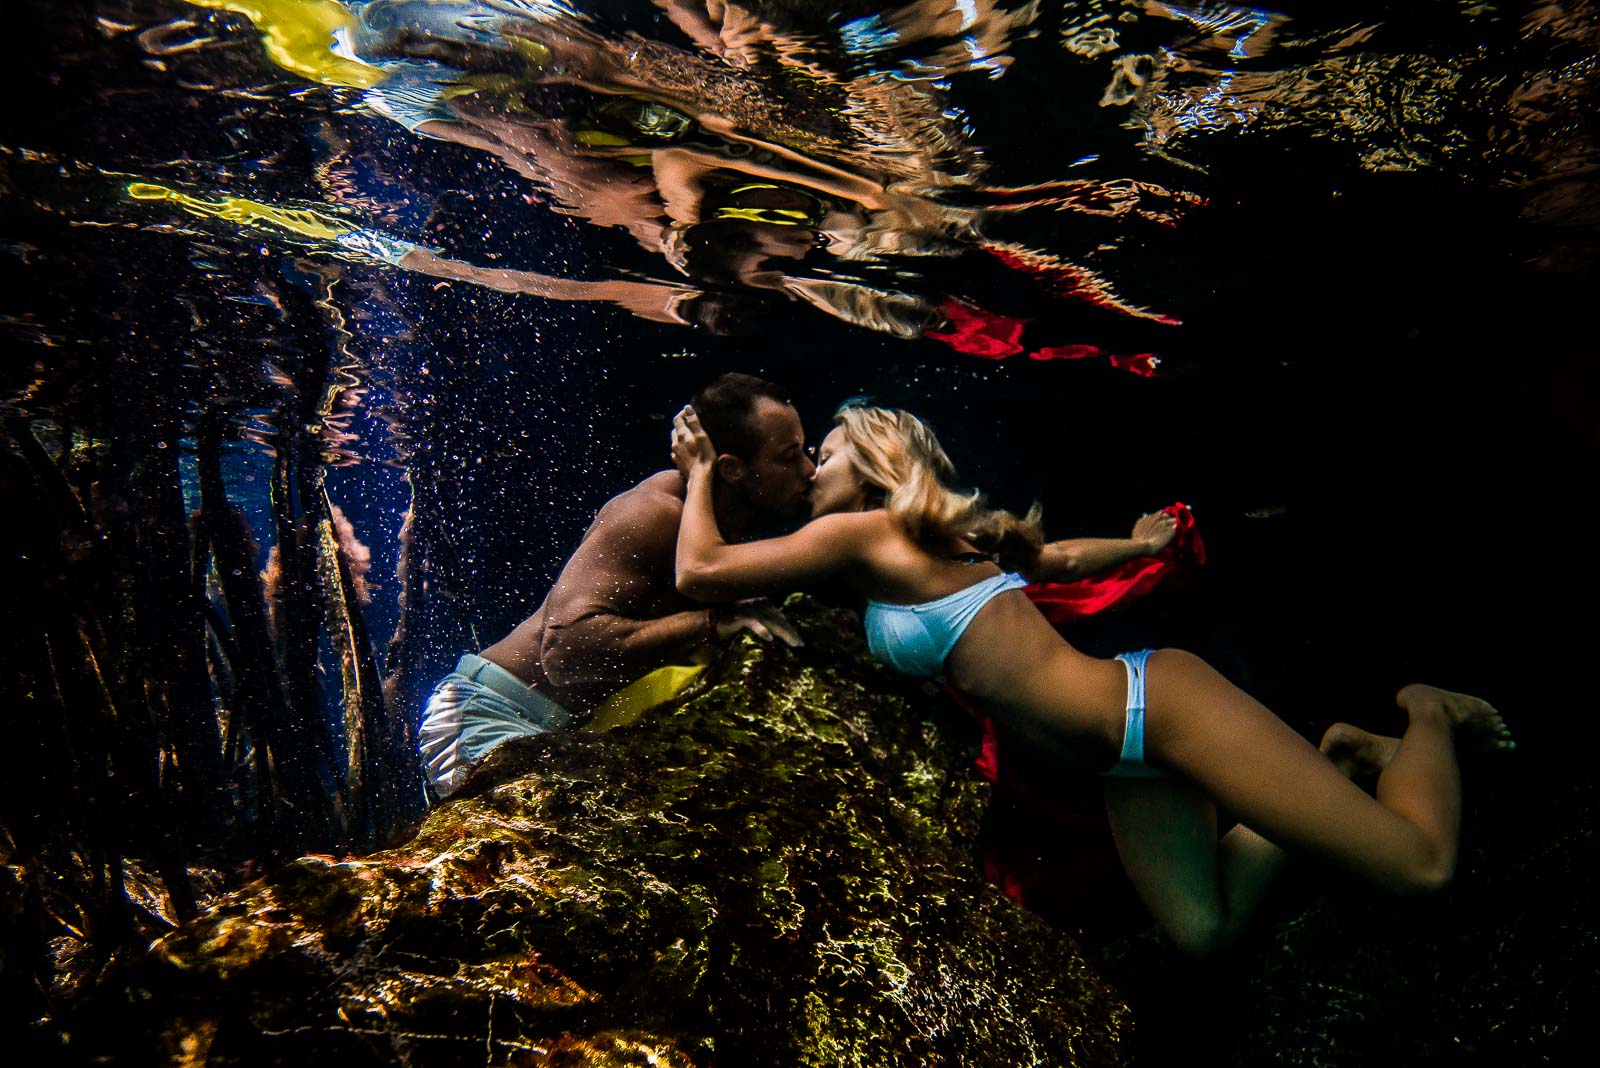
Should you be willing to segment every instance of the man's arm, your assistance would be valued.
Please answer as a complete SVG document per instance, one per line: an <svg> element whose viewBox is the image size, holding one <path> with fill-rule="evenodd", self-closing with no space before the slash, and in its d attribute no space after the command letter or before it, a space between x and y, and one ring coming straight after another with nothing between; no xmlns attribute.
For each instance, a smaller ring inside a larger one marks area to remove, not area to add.
<svg viewBox="0 0 1600 1068"><path fill-rule="evenodd" d="M1070 539L1048 543L1042 549L1037 563L1023 572L1030 582L1068 582L1097 574L1131 560L1156 554L1171 541L1176 531L1176 519L1166 512L1156 512L1141 517L1136 523L1129 538L1121 539L1087 538Z"/></svg>

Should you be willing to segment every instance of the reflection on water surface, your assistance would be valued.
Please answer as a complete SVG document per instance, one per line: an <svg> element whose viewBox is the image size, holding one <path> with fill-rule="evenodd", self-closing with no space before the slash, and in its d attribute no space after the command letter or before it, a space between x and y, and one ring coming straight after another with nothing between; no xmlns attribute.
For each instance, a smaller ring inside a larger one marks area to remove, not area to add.
<svg viewBox="0 0 1600 1068"><path fill-rule="evenodd" d="M100 169L137 171L124 190L147 210L115 212L130 225L211 233L236 251L244 241L550 301L609 301L646 320L746 336L779 318L814 312L902 339L933 337L970 356L1115 357L1120 366L1150 375L1177 342L1170 330L1207 293L1150 265L1188 257L1191 270L1206 263L1184 220L1211 198L1218 138L1306 147L1338 169L1430 172L1482 185L1528 188L1528 216L1574 222L1589 208L1574 182L1594 149L1572 122L1591 92L1588 24L1543 9L1518 22L1491 6L1433 5L1423 44L1419 25L1210 5L929 3L886 8L676 3L604 5L592 15L555 2L195 2L159 22L160 5L99 13L97 34L135 55L187 109L213 113L226 148L162 158L129 143ZM1487 41L1519 42L1536 69L1521 69ZM1338 196L1337 180L1301 177ZM1010 73L1015 90L983 85ZM552 230L551 213L582 223Z"/></svg>

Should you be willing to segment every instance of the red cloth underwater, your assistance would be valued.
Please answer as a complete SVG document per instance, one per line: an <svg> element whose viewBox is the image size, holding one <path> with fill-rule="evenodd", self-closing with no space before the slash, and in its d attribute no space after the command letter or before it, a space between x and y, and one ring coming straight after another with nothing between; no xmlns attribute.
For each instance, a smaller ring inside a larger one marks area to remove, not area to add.
<svg viewBox="0 0 1600 1068"><path fill-rule="evenodd" d="M1205 563L1205 549L1195 524L1193 514L1186 505L1176 503L1161 510L1177 519L1177 528L1172 541L1157 554L1129 561L1098 575L1067 583L1032 583L1024 590L1053 624L1068 623L1111 608L1149 592L1161 583L1187 575Z"/></svg>
<svg viewBox="0 0 1600 1068"><path fill-rule="evenodd" d="M1003 801L1007 820L1029 819L1030 827L1010 828L1012 835L992 835L984 855L985 874L1015 901L1040 912L1060 912L1062 904L1086 896L1063 880L1099 879L1119 871L1103 817L1074 813L1035 797L1023 777L1004 758L1004 741L991 721L950 691L960 704L981 720L984 738L976 769L996 786L997 801ZM1162 510L1178 519L1174 539L1156 555L1127 562L1097 575L1069 583L1032 583L1024 590L1050 622L1058 627L1128 603L1161 585L1185 579L1206 562L1205 548L1189 508L1179 502Z"/></svg>

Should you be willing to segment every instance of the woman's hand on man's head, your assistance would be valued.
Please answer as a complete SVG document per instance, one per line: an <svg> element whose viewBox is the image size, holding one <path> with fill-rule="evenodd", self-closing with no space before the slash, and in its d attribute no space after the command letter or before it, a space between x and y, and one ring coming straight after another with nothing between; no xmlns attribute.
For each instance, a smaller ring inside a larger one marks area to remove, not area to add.
<svg viewBox="0 0 1600 1068"><path fill-rule="evenodd" d="M695 468L710 469L717 457L716 450L702 428L698 419L691 406L685 406L674 418L671 439L671 452L673 463L686 480Z"/></svg>

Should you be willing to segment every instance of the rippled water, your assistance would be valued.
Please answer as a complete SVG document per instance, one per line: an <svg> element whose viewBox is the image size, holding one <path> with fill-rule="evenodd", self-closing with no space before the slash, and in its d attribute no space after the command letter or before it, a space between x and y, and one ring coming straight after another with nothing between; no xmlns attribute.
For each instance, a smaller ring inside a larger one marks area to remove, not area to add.
<svg viewBox="0 0 1600 1068"><path fill-rule="evenodd" d="M1169 499L1193 502L1217 561L1209 598L1165 621L1269 696L1301 701L1306 719L1401 668L1448 672L1510 692L1529 685L1514 658L1562 633L1534 570L1595 518L1586 490L1596 448L1592 327L1597 21L1592 3L1285 4L1286 11L1154 2L560 3L555 0L127 0L24 5L0 150L3 393L23 590L48 608L21 677L42 677L81 618L105 623L83 646L143 688L152 719L216 701L215 738L157 732L161 768L193 765L185 746L220 751L230 811L185 817L190 836L268 834L270 805L247 769L260 755L230 706L251 639L270 645L297 728L317 736L303 774L330 783L363 761L360 722L412 716L435 673L527 614L600 502L665 461L666 415L716 370L751 369L790 383L813 429L842 397L865 393L931 414L968 477L1013 502L1041 496L1053 534L1105 533ZM264 589L274 618L243 624L228 578ZM401 817L380 812L347 824L356 843ZM80 789L41 763L37 793ZM1568 596L1593 590L1593 567L1573 565Z"/></svg>

